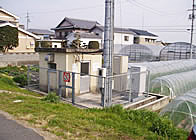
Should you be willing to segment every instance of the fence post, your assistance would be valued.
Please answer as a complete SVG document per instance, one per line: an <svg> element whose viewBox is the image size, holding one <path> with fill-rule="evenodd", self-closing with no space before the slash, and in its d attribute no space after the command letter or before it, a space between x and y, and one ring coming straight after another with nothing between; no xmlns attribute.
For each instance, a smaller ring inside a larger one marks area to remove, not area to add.
<svg viewBox="0 0 196 140"><path fill-rule="evenodd" d="M50 70L48 68L48 95L50 92Z"/></svg>
<svg viewBox="0 0 196 140"><path fill-rule="evenodd" d="M129 87L130 85L129 92L129 98L128 96L129 100L128 98L129 102L130 102L134 101L132 99L132 93L131 89L132 83L132 74L130 72L130 83Z"/></svg>
<svg viewBox="0 0 196 140"><path fill-rule="evenodd" d="M101 88L101 104L104 108L105 106L105 88L106 84L105 86L106 81L105 83L106 78L105 77L101 77L102 81L101 79L101 86L104 86L102 87ZM100 78L100 77L99 76L99 78Z"/></svg>
<svg viewBox="0 0 196 140"><path fill-rule="evenodd" d="M27 76L27 88L29 91L30 87L29 89L30 83L30 66L28 64L27 69L28 67Z"/></svg>
<svg viewBox="0 0 196 140"><path fill-rule="evenodd" d="M147 71L148 75L148 79L147 92L147 98L149 96L150 84L150 71L149 70Z"/></svg>
<svg viewBox="0 0 196 140"><path fill-rule="evenodd" d="M75 74L76 73L72 72L72 104L75 104Z"/></svg>
<svg viewBox="0 0 196 140"><path fill-rule="evenodd" d="M61 99L62 96L61 84L62 72L61 71L58 71L58 94Z"/></svg>

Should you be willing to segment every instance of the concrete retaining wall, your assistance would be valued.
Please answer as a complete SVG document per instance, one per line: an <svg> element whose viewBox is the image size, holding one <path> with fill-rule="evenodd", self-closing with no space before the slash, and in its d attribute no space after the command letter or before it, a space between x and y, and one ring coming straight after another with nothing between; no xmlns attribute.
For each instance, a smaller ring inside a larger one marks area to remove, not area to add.
<svg viewBox="0 0 196 140"><path fill-rule="evenodd" d="M7 54L0 54L0 67L5 67L9 65L20 66L20 65L35 64L39 64L39 54L37 53L9 53Z"/></svg>

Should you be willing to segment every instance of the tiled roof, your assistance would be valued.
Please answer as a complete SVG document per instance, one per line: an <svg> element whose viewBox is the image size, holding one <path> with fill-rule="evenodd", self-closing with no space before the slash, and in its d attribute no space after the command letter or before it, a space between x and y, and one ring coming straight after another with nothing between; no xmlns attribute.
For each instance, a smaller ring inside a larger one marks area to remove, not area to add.
<svg viewBox="0 0 196 140"><path fill-rule="evenodd" d="M148 31L135 29L129 28L130 31L134 32L138 35L148 36L157 37L159 36L153 34L149 32Z"/></svg>
<svg viewBox="0 0 196 140"><path fill-rule="evenodd" d="M119 28L115 27L114 30L115 33L122 33L135 34L135 33L131 31L127 28ZM104 26L96 26L95 29L97 27L102 31L104 31Z"/></svg>
<svg viewBox="0 0 196 140"><path fill-rule="evenodd" d="M69 28L71 27L72 28L87 29L89 30L92 29L95 25L99 25L100 24L96 21L91 21L87 20L77 19L69 18L65 17L63 21L55 28L57 29L66 28L70 27ZM62 26L62 25L65 21L69 22L71 25L72 26L68 25L70 26Z"/></svg>
<svg viewBox="0 0 196 140"><path fill-rule="evenodd" d="M44 29L30 29L26 30L28 31L35 34L40 35L55 35L55 33L51 31Z"/></svg>

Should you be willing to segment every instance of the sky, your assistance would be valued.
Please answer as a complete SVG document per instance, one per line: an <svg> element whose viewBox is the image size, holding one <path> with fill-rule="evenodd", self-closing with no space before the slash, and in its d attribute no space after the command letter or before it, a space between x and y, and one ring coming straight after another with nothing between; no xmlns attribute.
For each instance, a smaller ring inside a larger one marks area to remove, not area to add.
<svg viewBox="0 0 196 140"><path fill-rule="evenodd" d="M187 10L192 8L192 0L115 0L115 27L127 27L146 30L155 34L159 36L159 40L166 42L180 42L184 41L186 42L190 42L190 31L186 30L191 28L191 22L188 18L191 12ZM14 14L20 17L20 24L24 24L26 27L26 16L28 11L30 19L29 28L50 29L55 27L66 17L76 18L97 21L101 24L104 25L105 0L41 0L0 0L0 6ZM194 35L194 44L196 44L196 38Z"/></svg>

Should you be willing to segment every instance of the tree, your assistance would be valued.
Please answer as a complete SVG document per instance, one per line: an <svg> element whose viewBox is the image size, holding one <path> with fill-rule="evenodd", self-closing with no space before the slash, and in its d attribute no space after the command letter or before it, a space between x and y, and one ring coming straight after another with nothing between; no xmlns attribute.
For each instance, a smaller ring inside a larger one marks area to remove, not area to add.
<svg viewBox="0 0 196 140"><path fill-rule="evenodd" d="M10 50L17 47L18 45L18 29L16 27L4 26L5 27L0 27L0 51L4 52L4 53L8 51L10 48Z"/></svg>

